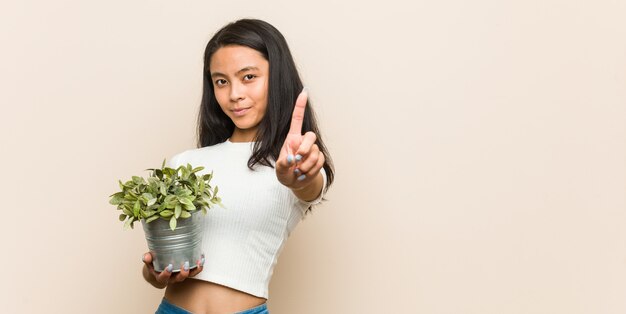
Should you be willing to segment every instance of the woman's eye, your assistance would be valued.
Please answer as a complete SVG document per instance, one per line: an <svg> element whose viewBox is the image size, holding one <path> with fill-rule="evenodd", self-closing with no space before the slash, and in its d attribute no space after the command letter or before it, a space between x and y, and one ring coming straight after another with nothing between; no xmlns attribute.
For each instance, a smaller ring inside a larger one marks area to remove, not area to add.
<svg viewBox="0 0 626 314"><path fill-rule="evenodd" d="M250 80L256 77L256 76L252 74L248 74L244 76L244 80Z"/></svg>
<svg viewBox="0 0 626 314"><path fill-rule="evenodd" d="M215 81L215 84L219 86L226 84L226 80L222 79L219 79Z"/></svg>

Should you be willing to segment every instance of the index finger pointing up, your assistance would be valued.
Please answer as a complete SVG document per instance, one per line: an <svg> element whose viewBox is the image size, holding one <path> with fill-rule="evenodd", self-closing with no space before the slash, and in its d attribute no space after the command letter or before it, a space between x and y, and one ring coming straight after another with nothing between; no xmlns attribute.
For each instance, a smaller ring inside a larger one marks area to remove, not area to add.
<svg viewBox="0 0 626 314"><path fill-rule="evenodd" d="M302 135L302 127L308 95L306 88L304 88L297 98L295 106L293 111L289 133L290 134L295 134Z"/></svg>

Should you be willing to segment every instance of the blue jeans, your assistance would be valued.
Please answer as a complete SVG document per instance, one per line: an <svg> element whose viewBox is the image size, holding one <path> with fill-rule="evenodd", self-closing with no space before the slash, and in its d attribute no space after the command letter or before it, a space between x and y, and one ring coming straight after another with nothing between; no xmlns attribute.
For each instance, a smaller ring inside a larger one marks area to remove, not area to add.
<svg viewBox="0 0 626 314"><path fill-rule="evenodd" d="M192 313L167 301L164 297L161 303L158 308L155 314L192 314ZM234 314L269 314L269 311L267 310L267 306L264 302L264 304L258 306L241 312L240 312Z"/></svg>

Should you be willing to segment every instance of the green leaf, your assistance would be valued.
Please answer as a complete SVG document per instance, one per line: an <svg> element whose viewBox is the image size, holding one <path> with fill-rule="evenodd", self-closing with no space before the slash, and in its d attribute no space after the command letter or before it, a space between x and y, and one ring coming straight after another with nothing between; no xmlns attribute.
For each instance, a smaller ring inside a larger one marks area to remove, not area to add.
<svg viewBox="0 0 626 314"><path fill-rule="evenodd" d="M162 170L164 175L166 176L164 177L171 177L174 170L170 168L167 167Z"/></svg>
<svg viewBox="0 0 626 314"><path fill-rule="evenodd" d="M133 215L132 211L125 207L121 207L123 208L121 209L124 214L128 216L132 216Z"/></svg>
<svg viewBox="0 0 626 314"><path fill-rule="evenodd" d="M151 206L155 204L157 200L157 198L153 198L149 200L147 204L147 206Z"/></svg>
<svg viewBox="0 0 626 314"><path fill-rule="evenodd" d="M146 223L149 223L155 220L161 218L157 215L153 215L155 216L152 216L148 218L146 218Z"/></svg>
<svg viewBox="0 0 626 314"><path fill-rule="evenodd" d="M196 209L195 205L192 202L192 201L187 198L181 198L180 201L183 205L184 204L187 210L191 210Z"/></svg>
<svg viewBox="0 0 626 314"><path fill-rule="evenodd" d="M147 218L152 216L156 214L157 212L153 210L141 210L141 215L143 218Z"/></svg>
<svg viewBox="0 0 626 314"><path fill-rule="evenodd" d="M198 185L199 185L198 191L199 193L203 193L205 189L205 184L204 180L200 180Z"/></svg>
<svg viewBox="0 0 626 314"><path fill-rule="evenodd" d="M134 176L132 178L132 182L138 185L144 183L144 179L142 177Z"/></svg>
<svg viewBox="0 0 626 314"><path fill-rule="evenodd" d="M172 231L175 230L177 223L175 216L174 218L173 216L170 220L170 224L169 222L170 228Z"/></svg>
<svg viewBox="0 0 626 314"><path fill-rule="evenodd" d="M188 218L192 216L191 215L188 211L183 210L181 213L180 217L184 218Z"/></svg>
<svg viewBox="0 0 626 314"><path fill-rule="evenodd" d="M184 180L186 180L189 174L189 170L185 166L181 166L177 169L182 173L181 178Z"/></svg>
<svg viewBox="0 0 626 314"><path fill-rule="evenodd" d="M124 221L128 216L124 214L120 214L119 217L120 222L121 221Z"/></svg>
<svg viewBox="0 0 626 314"><path fill-rule="evenodd" d="M129 217L125 222L124 225L124 229L126 229L127 230L130 226L132 229L132 224L134 220L134 218L133 217Z"/></svg>
<svg viewBox="0 0 626 314"><path fill-rule="evenodd" d="M141 202L138 200L137 200L134 205L133 210L133 215L134 217L138 217L140 216Z"/></svg>
<svg viewBox="0 0 626 314"><path fill-rule="evenodd" d="M158 214L162 217L163 217L167 218L173 216L174 214L174 212L170 210L164 210Z"/></svg>
<svg viewBox="0 0 626 314"><path fill-rule="evenodd" d="M111 199L109 201L110 204L113 205L121 205L124 198L124 194L123 192L119 192L114 194L113 194Z"/></svg>
<svg viewBox="0 0 626 314"><path fill-rule="evenodd" d="M211 197L203 196L202 195L201 199L203 202L209 204L207 203L211 202L212 198Z"/></svg>
<svg viewBox="0 0 626 314"><path fill-rule="evenodd" d="M217 197L216 197L211 201L215 204L217 204L222 208L226 208L221 202L221 198Z"/></svg>
<svg viewBox="0 0 626 314"><path fill-rule="evenodd" d="M207 181L207 183L211 180L213 173L212 171L210 174L206 174L203 176L203 180Z"/></svg>
<svg viewBox="0 0 626 314"><path fill-rule="evenodd" d="M117 192L110 195L109 197L113 197L118 196L122 197L126 194L123 191L121 192Z"/></svg>
<svg viewBox="0 0 626 314"><path fill-rule="evenodd" d="M210 204L206 202L204 198L200 199L198 199L197 202L200 206L210 207Z"/></svg>
<svg viewBox="0 0 626 314"><path fill-rule="evenodd" d="M179 218L181 216L182 208L180 204L177 204L175 207L175 212L174 210L175 216L175 218Z"/></svg>

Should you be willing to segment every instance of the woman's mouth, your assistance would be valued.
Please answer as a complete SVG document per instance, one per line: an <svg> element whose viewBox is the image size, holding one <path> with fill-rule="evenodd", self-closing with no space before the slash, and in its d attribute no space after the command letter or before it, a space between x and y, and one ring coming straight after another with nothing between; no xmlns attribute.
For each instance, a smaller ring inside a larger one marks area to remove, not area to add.
<svg viewBox="0 0 626 314"><path fill-rule="evenodd" d="M248 108L240 108L242 109L237 109L233 110L234 115L237 116L242 116L250 109Z"/></svg>

